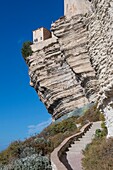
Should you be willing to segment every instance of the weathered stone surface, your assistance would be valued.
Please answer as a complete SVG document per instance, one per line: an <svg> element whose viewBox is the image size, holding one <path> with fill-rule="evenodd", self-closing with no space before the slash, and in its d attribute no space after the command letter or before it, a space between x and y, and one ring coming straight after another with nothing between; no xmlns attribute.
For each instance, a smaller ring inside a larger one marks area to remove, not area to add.
<svg viewBox="0 0 113 170"><path fill-rule="evenodd" d="M34 52L32 56L28 58L27 62L29 66L29 73L31 80L30 85L34 87L38 94L41 100L45 105L48 110L48 112L52 114L53 119L57 119L63 115L72 111L76 108L82 107L83 106L96 98L95 93L95 89L96 90L95 86L97 82L95 78L95 74L94 70L91 66L89 57L87 49L87 39L88 33L87 29L84 24L84 19L82 15L78 15L69 20L64 17L55 22L52 26L52 30L55 36L52 38L34 45L33 43L32 48L33 52Z"/></svg>
<svg viewBox="0 0 113 170"><path fill-rule="evenodd" d="M90 0L64 0L64 14L67 18L71 18L73 15L84 14L89 13L87 12L92 11L91 7L91 3Z"/></svg>
<svg viewBox="0 0 113 170"><path fill-rule="evenodd" d="M58 38L58 42L59 42L61 51L63 51L65 58L65 60L68 64L78 79L79 82L84 91L85 95L89 102L90 101L95 101L97 86L97 81L95 77L95 72L91 65L87 47L88 39L88 31L86 25L86 18L81 15L75 15L77 16L73 16L70 20L65 18L58 20L56 23L52 24L52 30L54 33Z"/></svg>
<svg viewBox="0 0 113 170"><path fill-rule="evenodd" d="M94 0L91 5L93 13L88 14L83 16L82 14L77 15L70 18L63 17L58 20L52 24L52 30L55 37L52 38L40 43L32 45L33 55L26 60L29 66L29 73L31 80L31 84L36 90L41 100L45 105L48 110L52 115L53 119L57 119L63 115L90 102L98 100L98 105L102 110L105 114L107 127L108 127L108 137L113 135L113 4L112 0Z"/></svg>
<svg viewBox="0 0 113 170"><path fill-rule="evenodd" d="M89 28L89 53L91 60L92 65L95 70L97 79L98 79L99 85L99 89L98 98L99 106L105 114L106 118L106 122L108 129L108 137L113 135L113 1L111 0L96 0L92 2L93 6L94 12L90 17Z"/></svg>

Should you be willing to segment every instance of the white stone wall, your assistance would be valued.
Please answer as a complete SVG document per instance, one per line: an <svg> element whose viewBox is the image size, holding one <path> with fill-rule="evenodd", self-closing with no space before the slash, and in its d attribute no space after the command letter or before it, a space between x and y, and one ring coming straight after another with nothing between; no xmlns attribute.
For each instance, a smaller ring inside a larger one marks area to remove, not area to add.
<svg viewBox="0 0 113 170"><path fill-rule="evenodd" d="M33 31L33 43L36 44L42 42L47 39L51 38L52 36L50 31L43 27L42 27L38 29Z"/></svg>
<svg viewBox="0 0 113 170"><path fill-rule="evenodd" d="M99 84L98 103L98 105L103 112L104 112L106 119L106 123L108 130L108 137L113 137L113 0L94 0L96 1L92 1L94 12L92 16L90 16L89 31L89 53L91 60L92 66L94 67Z"/></svg>
<svg viewBox="0 0 113 170"><path fill-rule="evenodd" d="M43 28L39 28L41 29L34 30L33 33L33 43L37 43L43 41L44 40L43 33Z"/></svg>
<svg viewBox="0 0 113 170"><path fill-rule="evenodd" d="M90 2L87 0L64 0L64 15L68 18L70 18L75 15L80 14L84 14L91 10Z"/></svg>

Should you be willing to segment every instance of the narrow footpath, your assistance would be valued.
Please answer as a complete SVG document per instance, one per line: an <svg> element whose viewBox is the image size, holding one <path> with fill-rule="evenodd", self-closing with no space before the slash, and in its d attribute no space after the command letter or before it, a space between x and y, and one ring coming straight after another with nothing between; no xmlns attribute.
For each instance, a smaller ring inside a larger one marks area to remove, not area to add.
<svg viewBox="0 0 113 170"><path fill-rule="evenodd" d="M84 134L85 135L81 137L83 138L80 138L72 144L71 145L70 149L69 147L68 150L64 156L63 158L62 156L62 161L67 168L69 170L82 170L82 166L81 161L83 157L82 153L82 149L83 151L87 145L87 144L91 143L91 142L94 137L96 129L100 129L101 127L101 122L94 122L90 129Z"/></svg>

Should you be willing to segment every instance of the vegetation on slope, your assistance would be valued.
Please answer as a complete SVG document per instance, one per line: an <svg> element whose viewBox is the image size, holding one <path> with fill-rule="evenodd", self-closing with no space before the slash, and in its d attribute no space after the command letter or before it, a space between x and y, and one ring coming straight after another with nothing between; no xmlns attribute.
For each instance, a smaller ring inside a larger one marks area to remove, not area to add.
<svg viewBox="0 0 113 170"><path fill-rule="evenodd" d="M39 134L31 137L22 142L20 141L16 141L10 144L10 146L5 150L0 153L0 162L1 166L0 168L2 170L4 168L1 168L5 166L5 170L7 169L6 167L7 164L8 166L8 170L10 169L13 170L20 169L18 168L23 167L25 169L30 169L27 167L29 167L33 170L37 169L36 168L35 165L37 165L38 169L38 170L51 169L51 166L49 161L50 153L66 138L78 132L81 127L89 121L96 121L100 120L100 116L101 118L103 117L100 113L98 109L96 109L96 106L92 106L82 117L72 117L55 124L52 124L46 128ZM9 168L10 165L11 168ZM77 127L78 125L78 129ZM45 165L45 169L44 167Z"/></svg>
<svg viewBox="0 0 113 170"><path fill-rule="evenodd" d="M107 129L104 122L103 124L102 122L102 126L103 130L101 130L97 129L96 131L95 138L92 142L92 143L87 146L85 150L84 152L83 150L84 157L82 162L84 169L85 170L113 170L113 138L107 139L106 138L107 133Z"/></svg>
<svg viewBox="0 0 113 170"><path fill-rule="evenodd" d="M79 118L78 121L79 122L83 125L88 121L93 122L100 121L98 120L102 121L106 120L104 119L104 115L101 113L97 107L97 103L91 107L86 111L84 115Z"/></svg>
<svg viewBox="0 0 113 170"><path fill-rule="evenodd" d="M33 54L31 53L33 53L30 45L32 45L32 42L28 41L26 42L24 42L23 45L21 52L24 59L27 60L25 59Z"/></svg>
<svg viewBox="0 0 113 170"><path fill-rule="evenodd" d="M38 170L51 169L50 163L49 160L50 153L52 152L54 148L58 146L64 139L72 134L76 133L78 130L76 124L77 117L73 117L56 124L52 124L46 128L39 134L35 136L31 137L23 142L19 141L16 141L10 144L10 146L5 150L0 153L0 162L1 166L0 169L5 166L5 170L7 169L6 167L7 164L9 170L11 166L11 170L15 170L21 167L25 168L23 169L28 169L28 165L33 170L35 169L35 165L37 165L38 169ZM33 159L34 157L34 161ZM27 162L28 160L28 164ZM39 164L39 168L38 166Z"/></svg>

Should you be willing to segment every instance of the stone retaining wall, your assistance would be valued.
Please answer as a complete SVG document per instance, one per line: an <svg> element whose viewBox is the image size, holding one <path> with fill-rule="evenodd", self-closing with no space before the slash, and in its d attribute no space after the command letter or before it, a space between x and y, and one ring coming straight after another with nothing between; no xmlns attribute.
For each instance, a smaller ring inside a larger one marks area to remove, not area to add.
<svg viewBox="0 0 113 170"><path fill-rule="evenodd" d="M71 135L73 136L67 138L56 148L55 149L51 154L51 161L53 170L67 170L67 169L61 161L62 155L66 153L65 152L69 147L71 143L73 143L74 140L78 140L77 139L82 137L87 130L91 127L92 123L89 123L87 124L83 127L81 128L80 132L74 135Z"/></svg>

